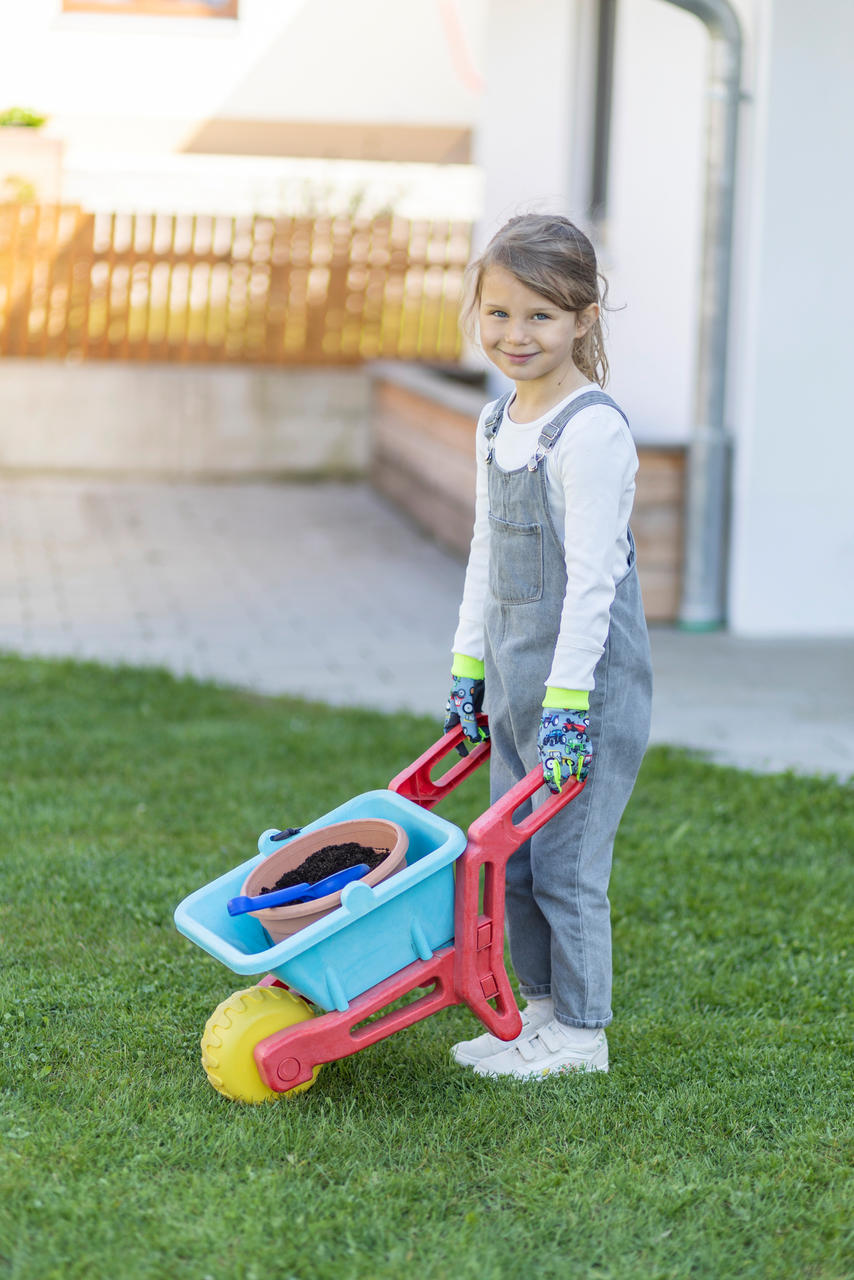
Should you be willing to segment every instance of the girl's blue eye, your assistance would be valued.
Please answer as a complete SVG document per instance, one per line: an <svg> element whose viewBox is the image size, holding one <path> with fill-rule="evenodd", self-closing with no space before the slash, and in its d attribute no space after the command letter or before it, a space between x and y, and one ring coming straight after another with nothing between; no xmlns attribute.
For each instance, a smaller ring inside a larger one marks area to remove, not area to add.
<svg viewBox="0 0 854 1280"><path fill-rule="evenodd" d="M548 313L539 312L534 314L534 319L543 319L548 320L550 317Z"/></svg>

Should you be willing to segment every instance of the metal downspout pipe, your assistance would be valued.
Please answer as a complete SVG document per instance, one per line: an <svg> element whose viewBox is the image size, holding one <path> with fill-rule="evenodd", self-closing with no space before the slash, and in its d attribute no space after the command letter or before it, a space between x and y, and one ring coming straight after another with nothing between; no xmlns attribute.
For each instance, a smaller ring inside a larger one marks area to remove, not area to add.
<svg viewBox="0 0 854 1280"><path fill-rule="evenodd" d="M701 293L694 423L688 454L683 587L679 621L685 629L717 629L724 621L730 473L730 447L724 420L737 133L740 95L742 37L739 20L729 0L666 0L700 18L708 28L710 40L708 69L705 207L701 273Z"/></svg>

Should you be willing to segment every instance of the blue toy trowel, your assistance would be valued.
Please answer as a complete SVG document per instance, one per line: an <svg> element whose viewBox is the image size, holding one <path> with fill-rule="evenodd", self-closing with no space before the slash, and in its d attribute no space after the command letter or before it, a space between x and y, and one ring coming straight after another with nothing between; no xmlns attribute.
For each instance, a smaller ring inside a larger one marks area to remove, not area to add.
<svg viewBox="0 0 854 1280"><path fill-rule="evenodd" d="M227 912L233 916L256 910L309 901L337 892L350 882L360 878L370 871L368 864L359 864L341 870L313 884L304 883L254 896L241 895L227 901Z"/></svg>

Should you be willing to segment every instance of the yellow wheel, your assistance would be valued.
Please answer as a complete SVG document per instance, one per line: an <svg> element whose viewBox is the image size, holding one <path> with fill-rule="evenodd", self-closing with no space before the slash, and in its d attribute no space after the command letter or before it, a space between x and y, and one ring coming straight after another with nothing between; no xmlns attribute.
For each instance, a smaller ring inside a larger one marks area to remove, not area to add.
<svg viewBox="0 0 854 1280"><path fill-rule="evenodd" d="M253 1052L255 1046L269 1035L315 1016L310 1007L304 1000L282 987L268 986L254 986L233 994L219 1005L208 1020L201 1041L203 1067L212 1086L227 1098L248 1103L258 1103L277 1098L281 1095L268 1087L259 1074ZM312 1079L287 1090L289 1094L301 1093L312 1086L320 1067L314 1069Z"/></svg>

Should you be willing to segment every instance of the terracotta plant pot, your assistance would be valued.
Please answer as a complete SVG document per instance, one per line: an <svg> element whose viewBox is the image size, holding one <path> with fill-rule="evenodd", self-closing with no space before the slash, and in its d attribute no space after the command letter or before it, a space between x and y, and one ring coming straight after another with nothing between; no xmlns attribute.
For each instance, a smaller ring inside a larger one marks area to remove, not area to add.
<svg viewBox="0 0 854 1280"><path fill-rule="evenodd" d="M311 855L326 846L355 842L373 849L389 849L389 855L359 881L373 887L403 867L408 846L408 837L403 827L396 823L381 819L362 819L338 823L292 838L254 867L241 888L241 894L253 896L261 893L264 887L271 888L280 877L298 867ZM273 942L278 942L320 919L341 905L341 891L308 902L262 909L249 913L259 920Z"/></svg>

